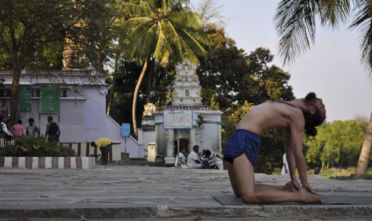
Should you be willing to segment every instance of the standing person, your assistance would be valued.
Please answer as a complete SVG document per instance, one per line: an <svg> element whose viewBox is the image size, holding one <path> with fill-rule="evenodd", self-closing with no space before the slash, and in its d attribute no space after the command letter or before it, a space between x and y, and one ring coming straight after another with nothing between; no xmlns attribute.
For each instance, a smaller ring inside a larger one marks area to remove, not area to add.
<svg viewBox="0 0 372 221"><path fill-rule="evenodd" d="M9 116L8 110L8 106L7 108L6 102L4 99L2 102L2 105L0 109L0 116L5 117L9 117L8 114Z"/></svg>
<svg viewBox="0 0 372 221"><path fill-rule="evenodd" d="M193 149L189 154L187 158L187 166L190 168L201 168L201 163L200 159L198 155L199 147L198 145L194 145L193 148Z"/></svg>
<svg viewBox="0 0 372 221"><path fill-rule="evenodd" d="M325 120L326 114L325 107L321 99L317 98L315 93L311 92L305 98L288 101L280 101L266 102L256 106L251 109L238 124L235 131L230 136L226 144L224 155L224 159L229 162L228 171L232 187L234 192L237 197L241 197L244 202L251 203L301 202L304 203L322 203L321 198L313 191L308 182L306 172L306 166L302 150L303 131L305 130L307 135L315 136L317 132L315 126L319 125ZM285 151L287 156L291 181L283 186L273 186L269 185L255 184L254 175L254 163L259 153L260 147L260 142L259 135L265 131L279 128L284 129ZM301 184L296 180L295 169L297 169L301 180Z"/></svg>
<svg viewBox="0 0 372 221"><path fill-rule="evenodd" d="M289 175L289 171L288 164L286 156L286 153L284 153L283 156L283 164L281 172L281 176L282 175L284 176Z"/></svg>
<svg viewBox="0 0 372 221"><path fill-rule="evenodd" d="M5 136L6 141L9 142L11 139L13 135L8 129L7 126L6 121L7 117L6 116L2 116L1 119L0 126L1 124L1 131Z"/></svg>
<svg viewBox="0 0 372 221"><path fill-rule="evenodd" d="M18 120L18 123L13 125L10 130L14 135L15 136L23 136L24 134L24 129L22 125L22 121L20 120Z"/></svg>
<svg viewBox="0 0 372 221"><path fill-rule="evenodd" d="M34 124L34 120L33 118L29 118L29 124L26 128L26 135L30 136L35 137L35 138L40 136L40 132L39 128L35 125Z"/></svg>
<svg viewBox="0 0 372 221"><path fill-rule="evenodd" d="M91 145L91 146L100 148L101 154L101 163L103 164L107 164L108 162L108 153L111 151L112 147L112 141L110 139L106 138L100 138L95 141L90 143Z"/></svg>
<svg viewBox="0 0 372 221"><path fill-rule="evenodd" d="M176 158L175 163L175 167L180 166L178 167L182 167L186 165L187 160L186 155L187 157L187 147L184 146L178 154L178 156Z"/></svg>
<svg viewBox="0 0 372 221"><path fill-rule="evenodd" d="M48 122L46 128L45 136L47 136L48 142L52 142L54 141L58 142L59 140L60 134L60 130L59 126L55 121L54 123L53 118L52 116L48 116Z"/></svg>

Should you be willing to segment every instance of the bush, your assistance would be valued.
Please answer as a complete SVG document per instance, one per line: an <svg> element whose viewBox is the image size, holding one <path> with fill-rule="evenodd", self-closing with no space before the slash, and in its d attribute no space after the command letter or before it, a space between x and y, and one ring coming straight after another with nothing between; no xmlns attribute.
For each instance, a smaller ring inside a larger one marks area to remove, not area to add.
<svg viewBox="0 0 372 221"><path fill-rule="evenodd" d="M14 143L15 144L7 144L4 148L0 148L0 156L26 157L27 156L44 157L48 156L49 157L62 157L75 156L75 152L71 148L63 146L62 144L55 142L47 142L44 137L36 138L29 136L24 136L20 137L16 137Z"/></svg>

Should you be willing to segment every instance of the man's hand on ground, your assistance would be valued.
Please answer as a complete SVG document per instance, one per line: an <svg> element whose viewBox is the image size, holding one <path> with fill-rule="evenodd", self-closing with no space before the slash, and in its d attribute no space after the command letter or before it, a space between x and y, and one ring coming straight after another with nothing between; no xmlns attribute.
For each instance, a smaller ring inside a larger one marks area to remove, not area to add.
<svg viewBox="0 0 372 221"><path fill-rule="evenodd" d="M309 192L313 194L318 196L318 194L311 188L309 184L303 184L303 188L304 188Z"/></svg>
<svg viewBox="0 0 372 221"><path fill-rule="evenodd" d="M300 184L297 180L294 179L291 181L294 187L297 191L301 189L301 185Z"/></svg>

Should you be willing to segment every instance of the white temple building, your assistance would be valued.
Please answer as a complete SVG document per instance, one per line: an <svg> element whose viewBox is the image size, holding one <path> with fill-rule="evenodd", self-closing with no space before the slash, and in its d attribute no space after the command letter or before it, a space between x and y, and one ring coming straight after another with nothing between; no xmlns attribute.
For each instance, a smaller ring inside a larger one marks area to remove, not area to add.
<svg viewBox="0 0 372 221"><path fill-rule="evenodd" d="M30 117L34 118L36 126L40 128L41 135L45 135L48 116L52 116L54 121L58 123L61 131L60 140L61 143L88 143L102 137L108 138L121 145L121 152L128 153L130 158L144 158L144 150L140 148L136 140L132 136L123 137L121 125L108 115L106 115L106 98L108 86L105 82L105 76L92 68L76 70L37 71L39 72L27 71L22 71L20 78L20 95L21 105L20 118L23 122L23 127L26 128ZM12 72L7 71L0 71L0 79L2 83L0 86L0 103L6 105L10 112L10 90L12 82Z"/></svg>
<svg viewBox="0 0 372 221"><path fill-rule="evenodd" d="M210 110L207 106L203 106L200 94L201 88L198 76L196 74L197 65L185 60L182 64L176 66L176 71L175 82L173 86L172 103L169 107L167 105L163 111L146 111L150 106L145 107L144 117L142 122L142 126L139 130L138 141L140 145L147 153L149 161L159 161L163 160L167 164L174 163L175 156L181 147L186 147L189 153L194 145L199 145L201 151L205 149L209 149L217 153L221 153L222 149L221 144L221 119L222 111Z"/></svg>

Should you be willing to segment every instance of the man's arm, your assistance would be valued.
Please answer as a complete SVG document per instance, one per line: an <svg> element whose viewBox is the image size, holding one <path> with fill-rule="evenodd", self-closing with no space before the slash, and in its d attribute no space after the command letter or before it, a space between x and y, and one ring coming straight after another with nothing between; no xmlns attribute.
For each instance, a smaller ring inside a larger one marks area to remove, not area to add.
<svg viewBox="0 0 372 221"><path fill-rule="evenodd" d="M48 135L50 124L48 123L46 127L45 136L46 138Z"/></svg>
<svg viewBox="0 0 372 221"><path fill-rule="evenodd" d="M295 155L295 149L293 141L291 136L291 131L289 128L284 131L284 135L285 149L288 166L290 177L292 182L296 189L298 189L301 187L299 183L297 181L295 173L296 166Z"/></svg>
<svg viewBox="0 0 372 221"><path fill-rule="evenodd" d="M57 130L57 135L59 138L60 134L60 129L58 124L56 122Z"/></svg>
<svg viewBox="0 0 372 221"><path fill-rule="evenodd" d="M287 150L289 150L290 154L287 154L287 159L290 167L290 171L294 173L294 169L297 168L302 186L308 190L308 191L313 192L313 191L310 186L307 179L306 169L306 165L304 157L302 150L303 142L303 133L304 123L305 125L303 118L301 119L297 119L293 122L289 128L290 132L288 138L287 136L287 141L289 145L287 146ZM292 178L292 174L291 175L291 179L295 178L295 173ZM292 166L294 162L295 166Z"/></svg>
<svg viewBox="0 0 372 221"><path fill-rule="evenodd" d="M1 124L2 128L2 129L8 136L12 136L13 134L12 133L8 131L6 124L2 122Z"/></svg>

